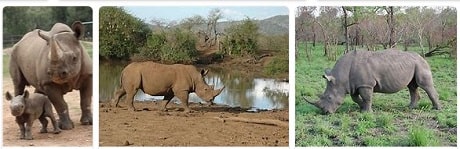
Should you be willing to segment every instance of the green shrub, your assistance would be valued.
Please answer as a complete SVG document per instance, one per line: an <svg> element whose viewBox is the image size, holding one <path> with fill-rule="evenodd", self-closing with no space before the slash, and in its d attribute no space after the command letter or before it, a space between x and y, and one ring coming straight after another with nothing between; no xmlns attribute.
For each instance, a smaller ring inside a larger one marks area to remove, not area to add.
<svg viewBox="0 0 460 149"><path fill-rule="evenodd" d="M147 44L146 48L142 48L140 52L140 57L144 59L151 60L159 60L165 63L189 63L187 64L193 63L196 59L198 52L196 49L196 42L197 40L195 35L190 31L178 28L173 28L175 29L171 29L160 31L154 32L148 37Z"/></svg>
<svg viewBox="0 0 460 149"><path fill-rule="evenodd" d="M146 24L141 20L127 13L123 8L119 7L101 7L100 10L100 16L99 26L99 30L100 34L99 39L100 56L107 59L126 59L130 58L131 54L136 53L145 45L146 38L150 32L150 30Z"/></svg>
<svg viewBox="0 0 460 149"><path fill-rule="evenodd" d="M264 73L267 75L269 75L274 76L272 75L287 74L289 71L289 59L287 54L280 54L280 55L273 58L267 65L264 69Z"/></svg>
<svg viewBox="0 0 460 149"><path fill-rule="evenodd" d="M226 35L223 41L223 49L225 54L232 55L240 56L245 55L251 55L256 54L256 52L258 48L258 35L259 37L258 28L259 28L257 24L252 20L248 18L249 19L246 19L240 24L233 25L228 28L225 30L226 34Z"/></svg>

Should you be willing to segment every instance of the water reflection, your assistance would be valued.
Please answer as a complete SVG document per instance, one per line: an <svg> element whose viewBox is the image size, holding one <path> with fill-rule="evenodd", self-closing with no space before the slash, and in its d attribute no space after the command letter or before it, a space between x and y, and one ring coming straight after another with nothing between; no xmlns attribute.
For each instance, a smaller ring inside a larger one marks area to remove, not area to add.
<svg viewBox="0 0 460 149"><path fill-rule="evenodd" d="M206 82L211 85L215 85L216 89L226 86L226 88L220 95L215 98L214 103L221 105L226 105L232 107L239 107L253 109L262 109L267 110L288 108L289 83L285 82L280 82L273 79L261 78L253 77L247 74L243 74L240 72L234 72L221 69L211 69L210 73L205 77ZM101 102L111 99L116 88L118 88L119 80L119 75L122 69L127 64L100 64L100 98ZM152 96L144 94L141 90L135 95L135 100L162 100L163 96ZM192 102L199 103L197 102L206 103L202 100L193 93L191 93L189 102ZM179 103L178 99L174 98L174 103Z"/></svg>

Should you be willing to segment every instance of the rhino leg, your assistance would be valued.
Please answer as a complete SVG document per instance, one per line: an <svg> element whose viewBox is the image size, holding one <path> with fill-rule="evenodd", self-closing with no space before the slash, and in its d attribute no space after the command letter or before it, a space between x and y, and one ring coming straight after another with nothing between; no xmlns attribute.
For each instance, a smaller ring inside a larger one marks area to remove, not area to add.
<svg viewBox="0 0 460 149"><path fill-rule="evenodd" d="M372 100L373 90L372 88L362 87L360 88L359 89L359 93L363 101L363 108L360 110L363 112L373 112L372 107L371 109L372 104Z"/></svg>
<svg viewBox="0 0 460 149"><path fill-rule="evenodd" d="M42 126L42 127L40 131L40 133L47 133L48 132L47 129L48 121L45 116L46 115L43 115L39 117L39 120Z"/></svg>
<svg viewBox="0 0 460 149"><path fill-rule="evenodd" d="M188 105L189 105L188 100L189 96L188 95L188 91L181 91L179 92L175 92L176 94L176 98L177 96L180 100L185 113L189 113L192 112Z"/></svg>
<svg viewBox="0 0 460 149"><path fill-rule="evenodd" d="M20 137L18 138L22 139L25 139L25 123L19 122L16 123L18 124L20 131Z"/></svg>
<svg viewBox="0 0 460 149"><path fill-rule="evenodd" d="M25 128L25 138L23 139L29 140L33 140L32 134L31 131L33 124L34 119L33 121L33 119L29 118L26 123Z"/></svg>
<svg viewBox="0 0 460 149"><path fill-rule="evenodd" d="M125 100L126 100L126 105L128 106L128 110L131 111L136 111L135 107L134 106L134 102L133 104L134 100L134 97L136 92L132 91L131 92L127 92Z"/></svg>
<svg viewBox="0 0 460 149"><path fill-rule="evenodd" d="M418 86L415 84L412 84L408 85L411 101L409 107L411 109L413 109L417 107L417 104L420 98L418 90Z"/></svg>
<svg viewBox="0 0 460 149"><path fill-rule="evenodd" d="M355 94L351 95L352 100L359 105L361 111L362 110L364 109L364 103L362 99L360 98L359 94Z"/></svg>
<svg viewBox="0 0 460 149"><path fill-rule="evenodd" d="M22 95L24 92L25 87L28 83L26 81L25 77L24 77L22 72L18 69L20 68L16 66L15 62L11 61L10 68L10 73L14 86L14 96Z"/></svg>
<svg viewBox="0 0 460 149"><path fill-rule="evenodd" d="M163 103L162 107L162 111L167 111L167 106L172 99L173 99L174 95L172 94L167 94L169 95L165 95L163 100L165 100Z"/></svg>
<svg viewBox="0 0 460 149"><path fill-rule="evenodd" d="M119 102L122 96L126 95L126 91L122 88L118 89L115 93L115 97L114 95L115 98L114 101L111 102L115 102L115 107L118 107Z"/></svg>
<svg viewBox="0 0 460 149"><path fill-rule="evenodd" d="M52 107L50 103L46 104L45 105L45 110L44 117L49 117L53 126L54 130L53 129L53 133L57 134L61 132L61 130L58 125L58 123L54 116L52 109ZM48 122L47 120L46 122Z"/></svg>
<svg viewBox="0 0 460 149"><path fill-rule="evenodd" d="M74 126L72 120L70 119L68 107L67 103L64 100L62 92L59 88L60 87L51 86L47 86L45 89L49 99L54 106L59 116L59 123L58 123L60 128L65 130L69 130L73 128L74 128Z"/></svg>
<svg viewBox="0 0 460 149"><path fill-rule="evenodd" d="M434 89L434 84L432 78L431 73L426 73L420 72L418 76L416 76L417 85L423 89L424 90L425 90L431 101L433 106L433 109L440 110L441 108L441 106L439 100L439 96L435 88Z"/></svg>
<svg viewBox="0 0 460 149"><path fill-rule="evenodd" d="M433 86L422 87L421 85L421 88L425 90L431 101L433 106L433 109L440 110L442 108L439 101L439 96L437 92Z"/></svg>
<svg viewBox="0 0 460 149"><path fill-rule="evenodd" d="M80 90L80 106L82 113L80 121L82 125L92 125L92 115L91 108L92 84L92 80L91 78L87 78L83 84L84 85Z"/></svg>

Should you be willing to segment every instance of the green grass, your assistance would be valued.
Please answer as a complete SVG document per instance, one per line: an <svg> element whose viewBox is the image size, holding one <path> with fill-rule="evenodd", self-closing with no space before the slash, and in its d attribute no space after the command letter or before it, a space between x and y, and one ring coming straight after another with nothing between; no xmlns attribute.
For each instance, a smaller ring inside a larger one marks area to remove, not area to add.
<svg viewBox="0 0 460 149"><path fill-rule="evenodd" d="M9 66L10 56L5 54L4 52L3 55L3 76L6 77L10 77L9 70ZM84 49L87 51L91 58L93 57L92 52L93 54L93 46L92 42L84 42L82 41L81 43Z"/></svg>
<svg viewBox="0 0 460 149"><path fill-rule="evenodd" d="M433 132L425 127L415 126L409 130L409 145L412 146L433 146L438 144L437 138L433 138Z"/></svg>
<svg viewBox="0 0 460 149"><path fill-rule="evenodd" d="M432 110L431 102L425 92L421 88L419 91L421 98L417 108L412 110L408 108L410 100L409 91L405 89L393 94L386 94L374 93L373 98L373 113L361 113L357 104L355 104L347 94L343 104L334 114L328 115L322 115L320 110L304 101L301 96L305 96L311 99L320 99L316 96L323 93L326 87L326 83L322 76L325 68L332 68L336 61L329 61L323 54L321 45L313 49L310 60L307 59L305 49L299 49L299 55L297 55L295 68L296 78L295 95L296 99L295 103L296 107L295 115L296 119L295 136L295 142L296 146L456 146L457 142L456 125L457 127L456 63L455 59L444 56L437 56L426 58L431 68L436 90L438 91L443 110ZM338 51L338 58L340 58L342 51ZM417 48L409 48L419 53ZM343 47L339 47L336 49L343 49Z"/></svg>

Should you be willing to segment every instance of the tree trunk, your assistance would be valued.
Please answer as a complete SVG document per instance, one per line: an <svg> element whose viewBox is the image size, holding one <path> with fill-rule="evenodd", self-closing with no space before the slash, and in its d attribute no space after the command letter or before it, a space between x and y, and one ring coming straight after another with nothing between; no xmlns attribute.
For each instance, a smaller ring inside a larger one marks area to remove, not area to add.
<svg viewBox="0 0 460 149"><path fill-rule="evenodd" d="M395 37L395 25L394 10L393 6L390 6L389 9L389 13L388 11L389 18L388 22L390 31L389 48L393 48L394 44L395 45L394 41L395 43L394 35Z"/></svg>
<svg viewBox="0 0 460 149"><path fill-rule="evenodd" d="M342 10L344 15L343 16L343 24L342 24L344 29L345 45L345 53L348 53L349 49L349 45L348 30L348 24L347 17L348 17L346 8L343 6L342 5Z"/></svg>

